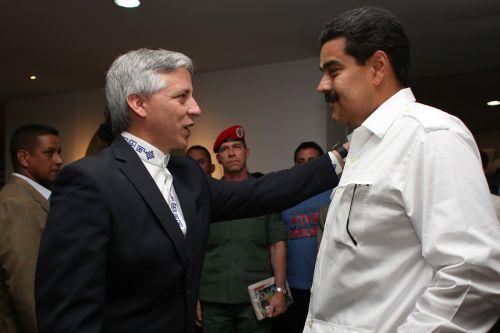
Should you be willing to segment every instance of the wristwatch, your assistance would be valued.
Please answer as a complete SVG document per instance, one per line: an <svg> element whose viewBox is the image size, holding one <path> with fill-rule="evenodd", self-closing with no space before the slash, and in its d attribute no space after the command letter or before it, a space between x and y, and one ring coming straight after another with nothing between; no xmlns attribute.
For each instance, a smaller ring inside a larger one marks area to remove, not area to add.
<svg viewBox="0 0 500 333"><path fill-rule="evenodd" d="M338 143L333 146L332 150L334 150L338 152L342 158L343 159L345 159L346 158L348 154L348 150L346 150L344 146L340 143Z"/></svg>
<svg viewBox="0 0 500 333"><path fill-rule="evenodd" d="M286 288L277 287L276 290L278 292L283 294L284 295L288 294L287 293L287 292Z"/></svg>

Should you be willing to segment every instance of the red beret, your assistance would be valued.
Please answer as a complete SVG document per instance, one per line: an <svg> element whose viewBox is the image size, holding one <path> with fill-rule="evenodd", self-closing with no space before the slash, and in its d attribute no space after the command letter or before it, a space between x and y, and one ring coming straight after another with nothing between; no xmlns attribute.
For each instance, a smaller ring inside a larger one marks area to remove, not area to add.
<svg viewBox="0 0 500 333"><path fill-rule="evenodd" d="M214 144L213 149L214 153L218 153L219 149L222 144L223 143L227 141L240 141L238 140L244 141L244 131L242 127L238 125L236 125L228 128L221 132L218 136Z"/></svg>

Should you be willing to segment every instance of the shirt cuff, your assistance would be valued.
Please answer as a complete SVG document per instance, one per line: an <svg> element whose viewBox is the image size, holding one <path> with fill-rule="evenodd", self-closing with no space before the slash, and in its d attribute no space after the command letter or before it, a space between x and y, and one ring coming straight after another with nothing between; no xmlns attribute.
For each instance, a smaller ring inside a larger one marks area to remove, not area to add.
<svg viewBox="0 0 500 333"><path fill-rule="evenodd" d="M334 154L330 151L328 151L329 156L331 160L333 166L337 175L338 176L340 177L341 172L342 174L343 169L340 163Z"/></svg>

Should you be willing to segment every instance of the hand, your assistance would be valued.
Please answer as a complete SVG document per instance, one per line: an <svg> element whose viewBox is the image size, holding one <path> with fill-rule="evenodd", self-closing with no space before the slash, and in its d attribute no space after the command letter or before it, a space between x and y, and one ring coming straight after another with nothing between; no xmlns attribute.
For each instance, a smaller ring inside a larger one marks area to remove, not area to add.
<svg viewBox="0 0 500 333"><path fill-rule="evenodd" d="M272 297L268 310L268 316L271 318L277 317L283 313L287 310L286 304L286 300L285 296L281 293L277 293Z"/></svg>
<svg viewBox="0 0 500 333"><path fill-rule="evenodd" d="M198 300L196 308L195 323L197 327L202 327L202 313L200 301Z"/></svg>

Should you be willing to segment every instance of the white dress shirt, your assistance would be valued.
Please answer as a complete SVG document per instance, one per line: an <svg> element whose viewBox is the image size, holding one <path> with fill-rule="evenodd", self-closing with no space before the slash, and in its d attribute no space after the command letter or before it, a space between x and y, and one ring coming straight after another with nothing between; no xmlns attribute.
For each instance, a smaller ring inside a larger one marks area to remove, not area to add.
<svg viewBox="0 0 500 333"><path fill-rule="evenodd" d="M304 332L486 332L493 324L500 313L500 226L497 221L482 168L478 150L471 134L459 119L441 111L415 102L410 88L399 91L382 105L353 133L348 156L339 185L334 191L316 264L310 307Z"/></svg>
<svg viewBox="0 0 500 333"><path fill-rule="evenodd" d="M127 132L122 132L121 134L138 155L146 168L158 187L169 207L179 227L184 235L185 236L187 231L187 227L185 221L179 201L173 185L173 177L167 168L170 157L170 153L166 155L154 146L143 140Z"/></svg>
<svg viewBox="0 0 500 333"><path fill-rule="evenodd" d="M51 194L51 191L46 188L33 180L25 176L18 173L13 173L12 175L22 179L25 181L38 191L44 198L48 200Z"/></svg>

